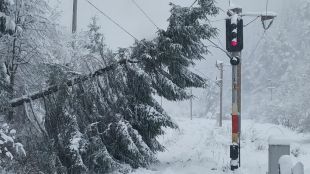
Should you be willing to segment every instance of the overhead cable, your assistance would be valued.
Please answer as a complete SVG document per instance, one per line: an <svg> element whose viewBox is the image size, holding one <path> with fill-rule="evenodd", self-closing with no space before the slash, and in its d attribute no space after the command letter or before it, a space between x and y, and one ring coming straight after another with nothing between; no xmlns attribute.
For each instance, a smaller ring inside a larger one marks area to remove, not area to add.
<svg viewBox="0 0 310 174"><path fill-rule="evenodd" d="M87 2L99 12L103 15L109 20L117 26L126 33L130 36L137 41L139 40L136 38L136 37L123 27L117 22L101 10L94 5L93 3L88 0L84 0Z"/></svg>
<svg viewBox="0 0 310 174"><path fill-rule="evenodd" d="M266 33L265 30L256 44L253 50L249 56L248 57L248 58L252 57L258 47L260 43L264 37Z"/></svg>
<svg viewBox="0 0 310 174"><path fill-rule="evenodd" d="M193 7L198 0L195 0L190 7L191 9Z"/></svg>
<svg viewBox="0 0 310 174"><path fill-rule="evenodd" d="M159 25L155 25L157 24L153 21L155 20L152 20L152 19L141 7L135 0L131 0L133 3L144 15L159 31L161 29L157 26Z"/></svg>

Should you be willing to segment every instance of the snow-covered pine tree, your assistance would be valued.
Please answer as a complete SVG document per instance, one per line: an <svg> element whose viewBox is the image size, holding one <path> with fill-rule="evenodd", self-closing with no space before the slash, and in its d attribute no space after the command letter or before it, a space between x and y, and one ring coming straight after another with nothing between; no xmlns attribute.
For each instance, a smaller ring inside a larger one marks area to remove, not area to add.
<svg viewBox="0 0 310 174"><path fill-rule="evenodd" d="M119 50L116 57L109 57L101 53L105 52L102 41L103 37L98 31L95 21L90 25L89 40L85 46L89 53L84 56L104 60L104 64L110 64L122 59L128 59L128 63L123 65L101 77L75 87L71 95L76 97L69 97L68 111L77 124L73 125L71 135L78 131L82 134L78 144L79 152L74 155L83 161L88 171L97 172L105 172L109 171L125 162L133 167L145 167L155 161L154 152L164 149L155 138L164 133L161 127L177 127L152 96L157 94L171 100L184 100L190 97L186 92L187 87L203 87L205 83L204 79L188 70L188 67L195 64L195 60L201 60L208 51L202 40L216 35L216 29L201 20L208 20L207 16L217 14L217 9L212 0L201 0L198 7L189 8L172 5L171 16L168 21L169 25L167 30L158 31L158 37L150 41L144 40L137 42L132 48ZM77 166L74 160L68 160L72 162L67 167ZM90 145L96 151L83 151L83 149L89 149ZM54 130L55 134L62 134L63 130ZM89 159L94 158L98 160L98 165ZM103 145L101 146L91 143L90 140ZM72 145L67 141L67 147ZM99 151L100 155L93 156Z"/></svg>
<svg viewBox="0 0 310 174"><path fill-rule="evenodd" d="M131 66L134 77L133 84L131 88L132 95L137 97L129 103L139 104L138 110L141 110L143 114L137 116L140 120L133 124L142 136L144 140L153 151L162 150L162 148L157 142L155 137L163 133L160 126L165 125L175 127L169 122L159 122L157 114L164 114L163 110L152 97L151 94L154 93L167 99L172 101L188 99L190 96L186 91L188 87L203 87L206 81L198 75L190 71L188 67L195 64L195 61L203 59L203 55L208 52L207 47L202 43L203 39L213 37L216 33L216 29L212 27L208 24L201 21L208 20L208 16L216 14L218 9L214 6L214 1L207 0L205 1L198 1L199 6L191 8L186 7L182 7L172 4L171 15L168 20L169 24L167 30L162 30L158 31L158 37L150 41L144 40L136 43L131 52L131 60L140 62ZM151 84L150 88L146 87L149 84ZM149 105L143 106L144 102ZM152 145L155 141L157 146ZM147 110L156 111L152 113ZM139 108L142 103L143 108ZM142 94L148 94L147 97ZM144 114L149 112L150 114ZM150 125L152 129L150 130Z"/></svg>

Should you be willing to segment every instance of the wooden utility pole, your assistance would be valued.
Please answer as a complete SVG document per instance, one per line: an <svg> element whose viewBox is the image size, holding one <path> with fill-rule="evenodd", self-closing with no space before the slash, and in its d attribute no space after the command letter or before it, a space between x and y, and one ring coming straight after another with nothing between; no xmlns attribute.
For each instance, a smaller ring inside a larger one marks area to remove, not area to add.
<svg viewBox="0 0 310 174"><path fill-rule="evenodd" d="M73 11L72 26L72 33L75 33L77 29L77 0L73 0Z"/></svg>
<svg viewBox="0 0 310 174"><path fill-rule="evenodd" d="M192 87L190 91L191 96L190 101L190 119L192 120L193 119L193 115L191 114L193 114L192 109L192 95L193 97L192 91Z"/></svg>
<svg viewBox="0 0 310 174"><path fill-rule="evenodd" d="M223 73L224 69L223 66L224 68L223 62L218 62L217 60L216 65L216 66L220 71L220 78L219 82L220 92L220 108L219 123L219 127L222 127L223 114L222 110L224 109L222 109L223 103Z"/></svg>
<svg viewBox="0 0 310 174"><path fill-rule="evenodd" d="M275 88L272 83L272 80L270 79L268 79L270 86L268 88L270 91L270 96L271 102L273 99L273 89L275 89Z"/></svg>

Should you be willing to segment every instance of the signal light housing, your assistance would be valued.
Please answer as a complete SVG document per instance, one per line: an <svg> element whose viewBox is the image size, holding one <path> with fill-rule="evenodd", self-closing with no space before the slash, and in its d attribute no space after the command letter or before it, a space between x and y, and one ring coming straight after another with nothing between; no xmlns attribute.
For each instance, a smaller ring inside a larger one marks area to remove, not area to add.
<svg viewBox="0 0 310 174"><path fill-rule="evenodd" d="M237 22L237 24L231 23L231 19L226 19L226 50L229 52L238 52L242 50L243 48L243 21L242 19L238 19Z"/></svg>
<svg viewBox="0 0 310 174"><path fill-rule="evenodd" d="M233 160L237 160L238 158L239 151L239 147L236 145L230 145L230 158Z"/></svg>

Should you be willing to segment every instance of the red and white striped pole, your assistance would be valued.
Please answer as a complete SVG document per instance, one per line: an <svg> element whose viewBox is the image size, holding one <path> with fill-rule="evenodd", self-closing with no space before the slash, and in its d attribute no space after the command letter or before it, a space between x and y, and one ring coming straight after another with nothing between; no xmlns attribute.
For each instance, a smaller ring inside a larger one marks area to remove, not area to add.
<svg viewBox="0 0 310 174"><path fill-rule="evenodd" d="M234 170L239 168L240 164L240 110L239 112L240 105L239 101L240 101L239 97L239 93L240 85L239 83L241 79L238 78L240 78L238 74L238 66L240 65L232 65L232 144L230 147L231 168L231 170ZM240 59L240 52L233 52L232 55L234 57L239 57Z"/></svg>
<svg viewBox="0 0 310 174"><path fill-rule="evenodd" d="M228 13L229 17L226 21L226 48L231 54L231 58L230 62L232 66L232 143L230 147L231 168L232 172L240 167L240 144L241 122L241 51L243 48L243 22L240 16L242 9L240 8L229 9Z"/></svg>

